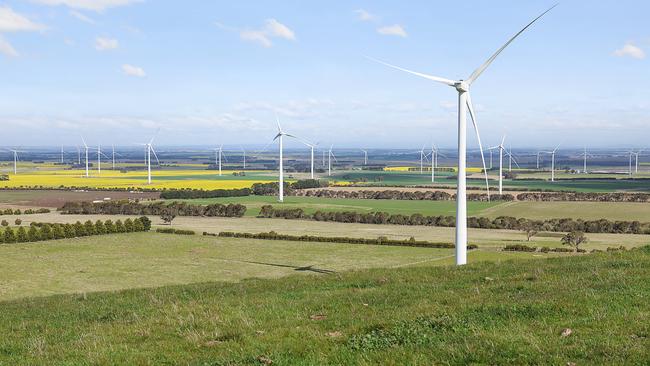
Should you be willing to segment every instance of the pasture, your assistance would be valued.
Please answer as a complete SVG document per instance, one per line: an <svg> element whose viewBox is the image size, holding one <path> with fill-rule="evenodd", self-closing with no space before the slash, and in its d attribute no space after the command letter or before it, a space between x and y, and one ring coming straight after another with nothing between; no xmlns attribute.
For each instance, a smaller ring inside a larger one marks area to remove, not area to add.
<svg viewBox="0 0 650 366"><path fill-rule="evenodd" d="M568 257L543 260L478 263L460 268L427 264L417 267L361 270L327 275L295 275L277 279L256 279L235 283L213 282L112 292L65 295L2 302L0 316L0 363L13 365L46 364L282 364L324 365L335 364L646 364L650 357L650 342L647 316L649 309L645 294L650 293L650 250L646 248L632 252Z"/></svg>

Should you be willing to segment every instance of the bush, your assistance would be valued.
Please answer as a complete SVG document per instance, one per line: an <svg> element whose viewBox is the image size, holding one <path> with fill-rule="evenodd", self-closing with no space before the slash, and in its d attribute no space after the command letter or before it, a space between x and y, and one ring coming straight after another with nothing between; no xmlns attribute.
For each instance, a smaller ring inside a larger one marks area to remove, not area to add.
<svg viewBox="0 0 650 366"><path fill-rule="evenodd" d="M159 228L155 230L158 233L172 234L185 235L195 235L195 232L191 230L185 230L169 228Z"/></svg>
<svg viewBox="0 0 650 366"><path fill-rule="evenodd" d="M20 226L22 224L22 220L18 218L15 220L15 225Z"/></svg>
<svg viewBox="0 0 650 366"><path fill-rule="evenodd" d="M529 252L534 252L538 249L535 247L519 244L512 244L510 245L506 245L503 250L506 251Z"/></svg>
<svg viewBox="0 0 650 366"><path fill-rule="evenodd" d="M208 198L231 197L236 197L249 196L251 193L251 189L247 188L243 188L241 189L227 189L205 190L188 189L176 190L168 190L161 192L160 197L164 199L187 199Z"/></svg>
<svg viewBox="0 0 650 366"><path fill-rule="evenodd" d="M151 221L147 216L143 216L139 218L143 226L143 230L141 231L149 231L151 228Z"/></svg>
<svg viewBox="0 0 650 366"><path fill-rule="evenodd" d="M239 204L218 204L200 205L190 204L183 202L172 202L170 203L158 202L150 204L143 204L122 200L124 201L110 201L94 203L90 202L66 202L60 210L61 214L87 214L128 215L152 215L161 216L168 213L178 216L197 216L220 217L240 217L244 215L246 211L246 206Z"/></svg>
<svg viewBox="0 0 650 366"><path fill-rule="evenodd" d="M0 224L5 227L7 227L9 225L8 221L3 219Z"/></svg>

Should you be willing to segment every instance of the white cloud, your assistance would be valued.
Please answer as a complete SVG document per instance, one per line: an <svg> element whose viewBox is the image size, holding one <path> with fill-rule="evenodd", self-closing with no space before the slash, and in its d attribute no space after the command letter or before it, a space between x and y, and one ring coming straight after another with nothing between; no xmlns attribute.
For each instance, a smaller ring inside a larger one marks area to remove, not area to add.
<svg viewBox="0 0 650 366"><path fill-rule="evenodd" d="M33 22L27 18L15 12L9 7L0 7L0 32L7 32L30 31L37 31L44 30L46 27L43 25Z"/></svg>
<svg viewBox="0 0 650 366"><path fill-rule="evenodd" d="M355 12L357 15L359 20L364 21L372 21L377 19L377 17L373 14L372 14L367 11L363 9L357 9L359 10L355 10Z"/></svg>
<svg viewBox="0 0 650 366"><path fill-rule="evenodd" d="M7 40L0 36L0 53L1 53L7 56L13 57L17 57L19 54Z"/></svg>
<svg viewBox="0 0 650 366"><path fill-rule="evenodd" d="M86 23L95 25L96 24L95 20L75 10L71 10L70 13L70 15Z"/></svg>
<svg viewBox="0 0 650 366"><path fill-rule="evenodd" d="M623 47L614 51L614 55L620 57L631 57L637 59L644 59L646 56L645 52L640 48L631 42L627 42Z"/></svg>
<svg viewBox="0 0 650 366"><path fill-rule="evenodd" d="M137 77L145 77L146 75L145 71L140 67L127 64L123 64L122 67L123 72L127 75Z"/></svg>
<svg viewBox="0 0 650 366"><path fill-rule="evenodd" d="M447 100L444 100L439 103L439 104L442 109L449 110L455 110L457 105L455 102Z"/></svg>
<svg viewBox="0 0 650 366"><path fill-rule="evenodd" d="M76 9L93 10L91 11L101 12L109 8L129 5L135 3L143 1L141 0L31 0L32 2L39 3L44 5L57 6L62 5L66 6L70 8Z"/></svg>
<svg viewBox="0 0 650 366"><path fill-rule="evenodd" d="M264 47L268 48L273 46L272 38L280 38L288 40L295 41L296 39L294 31L285 25L276 20L271 18L266 20L264 26L260 29L239 29L225 25L215 21L215 25L221 29L231 32L239 32L240 37L242 40L257 43Z"/></svg>
<svg viewBox="0 0 650 366"><path fill-rule="evenodd" d="M401 25L397 24L394 25L381 27L377 29L377 32L382 35L386 35L403 37L407 37L407 33L406 32Z"/></svg>
<svg viewBox="0 0 650 366"><path fill-rule="evenodd" d="M95 46L96 50L100 51L116 49L120 46L118 40L109 38L101 37L97 37L95 41Z"/></svg>

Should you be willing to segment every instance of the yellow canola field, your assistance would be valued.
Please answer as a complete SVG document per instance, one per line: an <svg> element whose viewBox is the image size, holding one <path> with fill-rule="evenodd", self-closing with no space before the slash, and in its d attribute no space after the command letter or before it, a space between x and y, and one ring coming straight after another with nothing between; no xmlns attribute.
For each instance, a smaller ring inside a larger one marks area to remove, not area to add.
<svg viewBox="0 0 650 366"><path fill-rule="evenodd" d="M9 180L0 182L0 187L61 187L120 188L131 188L179 189L183 188L202 189L229 189L250 187L255 183L271 182L277 180L273 175L253 177L236 177L232 175L233 171L222 171L221 177L214 171L166 170L152 172L152 184L147 184L147 173L142 171L123 173L110 170L103 171L99 174L95 171L90 171L90 177L86 178L82 170L56 170L54 171L38 171L15 174L9 174Z"/></svg>

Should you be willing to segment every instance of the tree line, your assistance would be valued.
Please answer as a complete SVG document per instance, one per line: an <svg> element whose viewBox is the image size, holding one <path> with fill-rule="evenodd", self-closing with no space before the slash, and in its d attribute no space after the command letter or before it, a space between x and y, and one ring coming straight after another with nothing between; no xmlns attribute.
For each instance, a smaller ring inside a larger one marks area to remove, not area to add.
<svg viewBox="0 0 650 366"><path fill-rule="evenodd" d="M140 232L149 231L151 227L151 221L146 217L132 219L128 218L124 221L118 220L114 222L111 220L93 222L89 220L82 224L79 220L75 224L43 223L32 223L27 230L24 226L14 227L6 227L0 231L0 243L9 243L32 242L57 239L71 238L118 233Z"/></svg>
<svg viewBox="0 0 650 366"><path fill-rule="evenodd" d="M246 211L246 206L239 204L218 204L200 205L183 202L169 202L171 203L157 202L148 204L144 204L126 200L121 200L117 201L89 202L88 201L78 202L67 202L58 210L63 214L96 214L119 215L154 215L159 216L165 214L172 214L175 216L198 216L221 217L240 217L244 215Z"/></svg>
<svg viewBox="0 0 650 366"><path fill-rule="evenodd" d="M333 190L323 189L319 190L298 191L293 195L307 197L331 198L354 199L398 200L421 200L444 201L455 200L456 195L441 191L431 191L433 190L419 191L387 190ZM467 199L473 201L488 201L487 193L471 193L467 195ZM514 200L514 196L509 194L500 195L496 194L490 194L490 200L510 201Z"/></svg>
<svg viewBox="0 0 650 366"><path fill-rule="evenodd" d="M0 210L0 215L19 215L23 214L25 215L34 214L47 213L51 212L50 209L45 208L31 209L26 209L22 211L18 209L7 208L3 210Z"/></svg>
<svg viewBox="0 0 650 366"><path fill-rule="evenodd" d="M485 217L468 217L468 227L473 228L493 229L522 230L532 228L538 231L557 232L570 232L632 234L650 234L650 223L641 223L637 221L611 221L606 219L594 220L586 220L569 218L538 220L502 216L492 219ZM312 214L305 213L301 208L287 209L277 209L270 205L263 205L258 217L267 218L306 219L310 220L348 223L385 224L419 226L455 227L456 221L455 217L443 215L433 216L427 216L417 213L411 215L395 214L384 212L377 212L363 213L351 211L317 211Z"/></svg>
<svg viewBox="0 0 650 366"><path fill-rule="evenodd" d="M215 234L204 232L203 236L213 236L233 238L241 238L271 240L296 241L330 243L365 244L370 245L404 246L413 247L436 248L443 248L452 249L456 247L453 243L446 243L422 241L418 241L413 237L407 240L403 240L389 239L383 236L376 238L362 238L340 237L315 236L311 235L303 235L299 236L283 234L279 234L275 231L271 231L266 233L259 233L255 234L251 233L222 232ZM476 249L479 247L474 244L468 244L468 250Z"/></svg>

